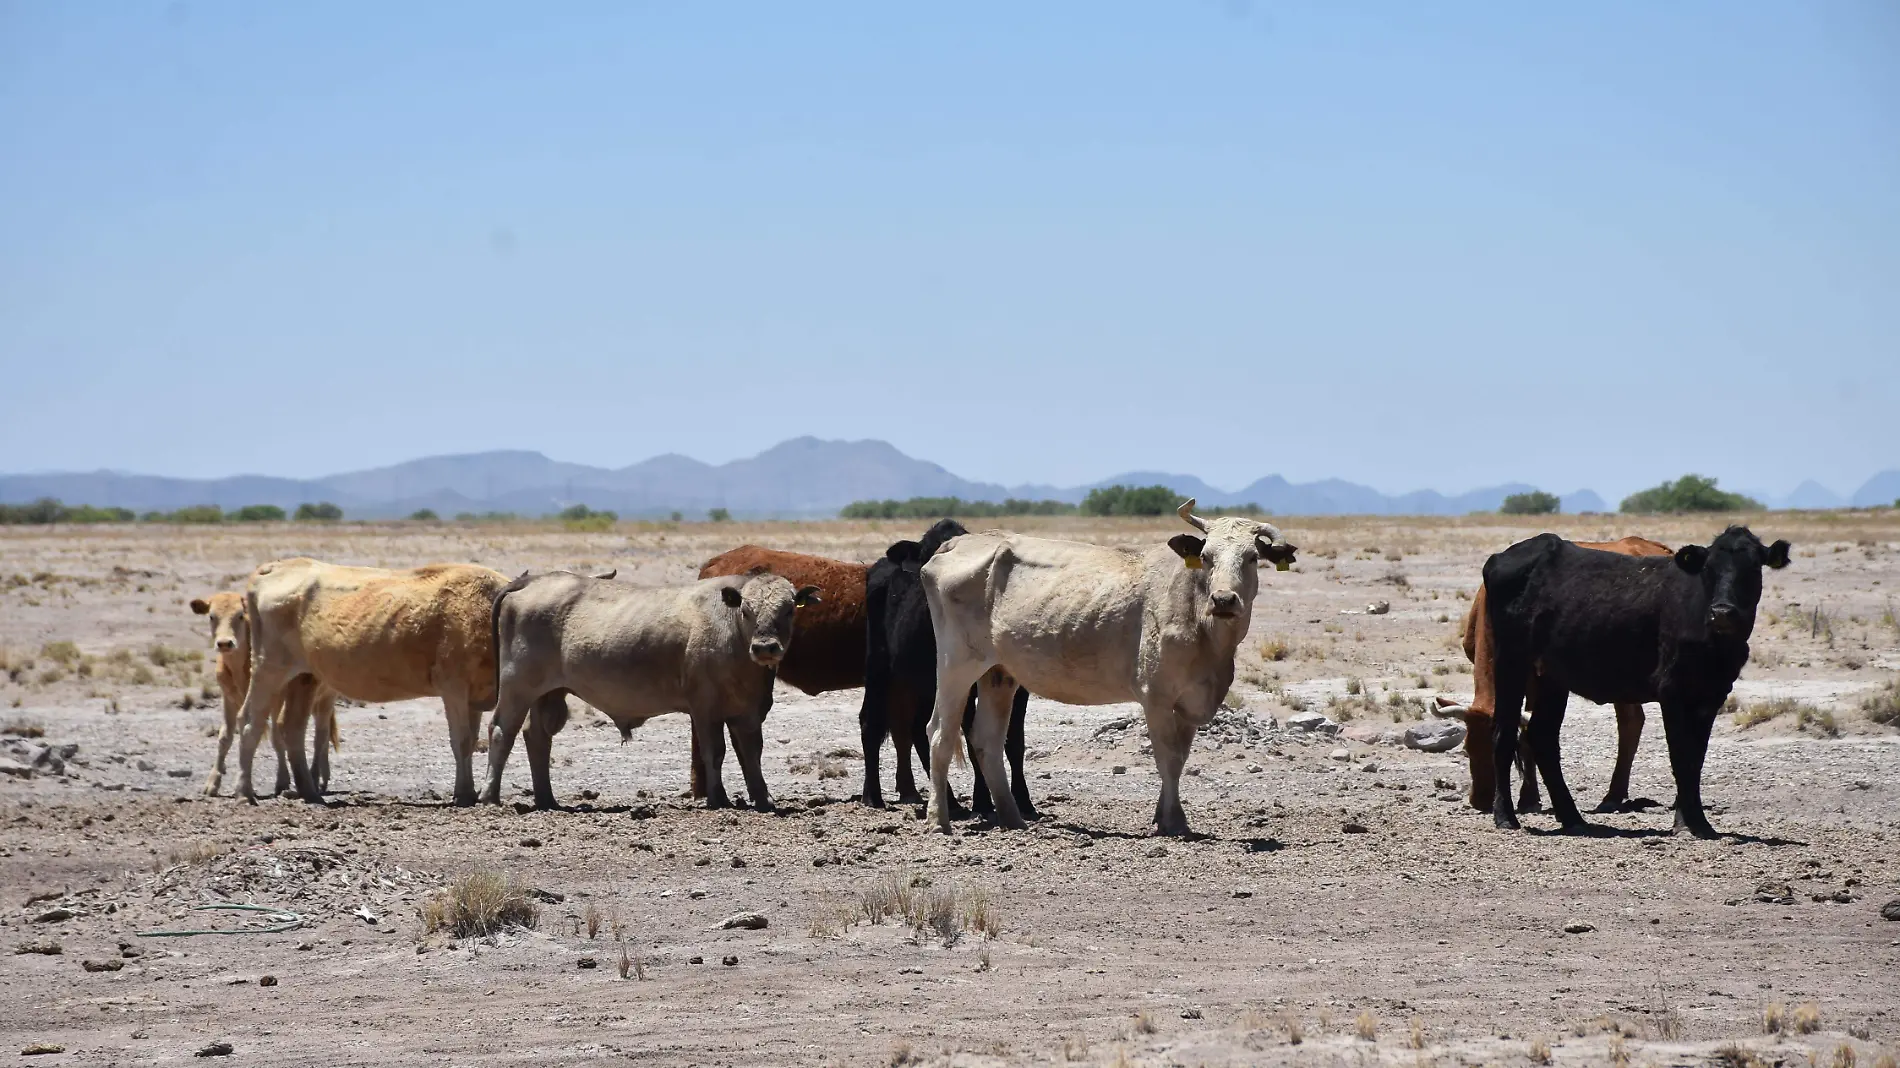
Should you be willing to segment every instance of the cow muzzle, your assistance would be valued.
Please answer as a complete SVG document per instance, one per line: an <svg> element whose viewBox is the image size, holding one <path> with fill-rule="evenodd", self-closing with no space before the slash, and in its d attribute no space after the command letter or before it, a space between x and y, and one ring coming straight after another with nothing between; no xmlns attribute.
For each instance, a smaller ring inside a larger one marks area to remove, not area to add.
<svg viewBox="0 0 1900 1068"><path fill-rule="evenodd" d="M1738 633L1743 626L1743 615L1737 607L1727 604L1712 605L1709 620L1710 628L1719 635L1728 636Z"/></svg>
<svg viewBox="0 0 1900 1068"><path fill-rule="evenodd" d="M222 653L234 651L236 647L236 643L234 639L222 638L215 641L215 646L218 652Z"/></svg>
<svg viewBox="0 0 1900 1068"><path fill-rule="evenodd" d="M1216 591L1210 595L1210 615L1221 618L1231 618L1238 615L1241 607L1241 599L1238 593L1231 591Z"/></svg>
<svg viewBox="0 0 1900 1068"><path fill-rule="evenodd" d="M776 640L755 640L750 645L750 654L755 661L763 666L775 667L783 657L784 651L783 644Z"/></svg>

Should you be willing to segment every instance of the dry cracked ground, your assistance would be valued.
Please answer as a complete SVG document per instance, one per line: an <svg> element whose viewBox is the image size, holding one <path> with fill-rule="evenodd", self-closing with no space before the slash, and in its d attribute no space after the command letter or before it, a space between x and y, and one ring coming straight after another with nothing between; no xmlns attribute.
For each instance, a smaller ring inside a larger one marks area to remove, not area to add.
<svg viewBox="0 0 1900 1068"><path fill-rule="evenodd" d="M556 740L555 785L568 811L446 807L451 759L436 702L344 707L329 805L200 797L217 716L202 624L184 602L238 584L257 562L293 554L387 566L470 559L501 570L617 565L623 582L687 581L700 560L741 541L864 560L923 524L632 525L595 533L536 527L374 525L0 531L0 767L0 1050L50 1049L33 1063L154 1064L221 1055L249 1065L596 1063L707 1065L1091 1064L1764 1065L1869 1068L1900 1047L1900 926L1881 913L1900 893L1900 749L1890 715L1900 654L1891 596L1900 579L1900 520L1891 513L1755 517L1757 532L1796 542L1795 566L1769 576L1753 660L1713 742L1706 790L1722 840L1672 838L1665 808L1598 817L1611 835L1558 837L1546 815L1507 835L1465 804L1463 754L1414 752L1390 741L1434 696L1470 693L1456 632L1485 555L1541 528L1502 520L1287 520L1304 558L1293 573L1265 573L1230 710L1197 743L1184 793L1196 836L1167 842L1145 836L1157 782L1133 708L1030 705L1028 775L1043 818L1025 833L966 823L951 837L929 833L916 808L862 808L855 690L812 698L781 690L766 731L777 813L707 812L685 801L687 734L678 716L653 722L626 741L589 711ZM1588 801L1604 788L1613 744L1610 710L1574 703L1565 736L1573 786ZM486 937L427 930L427 917L513 886L538 914ZM1567 537L1708 540L1719 520L1554 519ZM1082 539L1145 546L1176 531L1163 522L1046 520L1023 525ZM1672 791L1654 714L1635 772L1635 793L1667 803ZM1337 737L1286 728L1298 710L1322 711L1344 729ZM510 791L527 792L520 759L506 773ZM747 912L766 926L721 926Z"/></svg>

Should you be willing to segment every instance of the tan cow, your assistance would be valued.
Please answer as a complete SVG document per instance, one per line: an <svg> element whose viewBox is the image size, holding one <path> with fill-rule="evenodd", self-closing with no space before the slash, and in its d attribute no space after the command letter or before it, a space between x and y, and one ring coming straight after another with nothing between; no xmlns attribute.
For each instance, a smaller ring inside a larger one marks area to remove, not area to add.
<svg viewBox="0 0 1900 1068"><path fill-rule="evenodd" d="M1472 781L1469 804L1480 811L1492 810L1495 776L1493 765L1494 695L1494 648L1487 614L1485 589L1480 585L1463 625L1463 649L1473 665L1474 698L1463 716L1467 726L1465 745ZM1609 787L1596 811L1615 812L1630 802L1628 791L1630 775L1646 719L1642 704L1615 704L1618 733L1618 751ZM1673 549L1642 537L1630 536L1610 542L1576 542L1579 547L1633 556L1670 556ZM1536 769L1527 756L1519 761L1522 781L1517 809L1531 812L1541 807ZM1526 704L1526 722L1536 703L1534 685Z"/></svg>
<svg viewBox="0 0 1900 1068"><path fill-rule="evenodd" d="M250 679L250 631L243 594L225 592L188 602L193 613L208 616L217 664L216 677L220 687L223 718L215 763L203 789L204 796L215 796L220 789L229 749L238 731L238 718ZM327 791L329 779L329 751L340 744L333 693L317 692L314 685L301 680L289 690L284 707L309 706L298 719L315 712L314 737L319 740L313 753L312 768L318 791ZM275 792L281 794L290 788L291 780L282 730L283 709L271 716L271 740L279 760Z"/></svg>
<svg viewBox="0 0 1900 1068"><path fill-rule="evenodd" d="M471 763L480 729L480 715L494 706L496 671L490 619L495 595L509 583L502 574L473 564L436 564L410 570L339 566L299 557L261 565L252 575L246 591L246 610L253 627L252 679L243 707L244 740L240 755L239 795L254 801L251 763L270 710L298 677L307 676L338 694L367 704L434 696L442 698L456 765L455 805L472 805L477 798ZM319 800L299 748L288 750L294 784L305 801ZM296 736L301 723L286 723L290 736Z"/></svg>
<svg viewBox="0 0 1900 1068"><path fill-rule="evenodd" d="M937 690L932 719L933 816L941 830L950 831L948 771L955 755L968 691L978 685L978 707L970 735L989 784L1006 784L1002 744L1017 686L1056 701L1084 706L1137 701L1144 711L1162 786L1155 813L1155 831L1166 836L1187 834L1189 824L1179 800L1179 782L1194 734L1214 717L1233 680L1235 650L1248 631L1261 562L1291 563L1295 551L1272 525L1241 517L1199 518L1191 498L1180 506L1179 516L1205 536L1179 535L1145 553L999 532L956 536L924 564L920 573L937 646ZM1015 829L1025 826L1010 792L991 786L998 823Z"/></svg>

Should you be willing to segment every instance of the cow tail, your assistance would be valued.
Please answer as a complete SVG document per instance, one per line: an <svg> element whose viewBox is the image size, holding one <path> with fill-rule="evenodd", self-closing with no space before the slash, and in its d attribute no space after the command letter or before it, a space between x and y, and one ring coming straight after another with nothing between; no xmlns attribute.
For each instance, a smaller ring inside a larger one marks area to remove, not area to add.
<svg viewBox="0 0 1900 1068"><path fill-rule="evenodd" d="M494 701L498 708L501 688L502 652L499 628L499 623L504 601L508 594L524 588L530 582L531 570L525 570L499 591L494 597L491 608L491 646L494 652Z"/></svg>

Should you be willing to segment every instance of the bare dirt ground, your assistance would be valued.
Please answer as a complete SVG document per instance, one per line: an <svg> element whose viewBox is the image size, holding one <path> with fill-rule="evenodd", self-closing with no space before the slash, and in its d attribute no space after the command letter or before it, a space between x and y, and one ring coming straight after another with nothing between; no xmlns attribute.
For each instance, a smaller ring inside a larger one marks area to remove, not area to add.
<svg viewBox="0 0 1900 1068"><path fill-rule="evenodd" d="M1860 709L1900 668L1892 598L1900 579L1900 520L1891 513L1756 517L1757 532L1795 541L1794 566L1770 575L1740 705L1783 709L1751 727L1722 716L1705 786L1721 841L1670 837L1667 809L1597 817L1614 835L1559 837L1545 814L1507 835L1465 804L1463 753L1417 753L1389 741L1435 695L1471 692L1457 631L1485 555L1545 527L1526 521L1285 520L1303 558L1293 573L1265 573L1232 704L1196 745L1183 793L1197 836L1169 842L1145 836L1158 784L1134 708L1031 704L1029 776L1044 818L1027 833L964 824L952 838L926 832L919 809L858 806L857 690L811 698L781 688L766 734L777 814L704 812L685 799L687 730L676 716L621 737L585 710L555 742L555 786L570 812L447 808L451 756L438 702L345 707L329 806L200 797L219 714L194 596L239 586L255 563L292 554L387 567L466 559L501 569L614 566L634 584L685 582L704 558L742 541L865 560L924 523L635 526L588 534L533 527L298 525L0 531L0 754L28 767L0 778L0 1047L60 1046L44 1063L175 1064L220 1041L244 1064L1122 1064L1749 1064L1867 1068L1900 1046L1900 926L1880 913L1900 892L1900 738ZM483 871L511 876L540 895L538 924L485 939L425 933L420 910L453 878ZM1613 748L1610 710L1574 702L1565 734L1572 785L1587 805L1604 789ZM1554 519L1566 537L1708 541L1720 520ZM305 926L280 933L146 939L138 931L263 923L246 913L186 911L204 902L258 902L302 914ZM1145 546L1178 531L1178 523L1040 520L1017 525L1082 539ZM1652 713L1633 792L1667 803L1672 795L1660 727ZM1338 738L1287 729L1297 707L1325 712L1345 728ZM751 910L766 928L720 930L722 918ZM528 768L517 756L507 783L525 795ZM1763 1015L1780 1011L1785 1033L1764 1034Z"/></svg>

